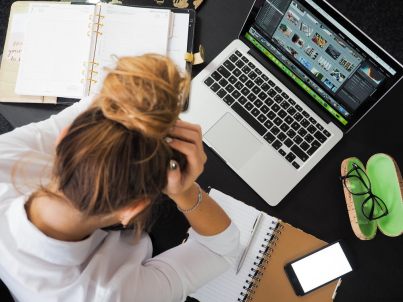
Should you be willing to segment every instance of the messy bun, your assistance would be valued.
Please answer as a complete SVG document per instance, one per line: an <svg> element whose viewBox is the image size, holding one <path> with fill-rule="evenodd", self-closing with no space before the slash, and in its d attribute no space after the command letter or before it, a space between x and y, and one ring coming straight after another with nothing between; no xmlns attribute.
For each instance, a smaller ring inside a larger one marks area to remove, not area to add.
<svg viewBox="0 0 403 302"><path fill-rule="evenodd" d="M110 70L105 80L102 91L97 103L106 118L120 123L130 130L136 130L146 136L156 138L160 138L164 137L175 122L181 112L189 91L189 76L182 77L169 57L154 54L150 54L139 57L134 57L122 58L117 61L116 69Z"/></svg>
<svg viewBox="0 0 403 302"><path fill-rule="evenodd" d="M116 68L110 71L105 80L102 92L88 109L76 118L57 147L53 171L53 177L58 186L57 191L62 193L71 204L86 216L109 214L126 207L134 205L142 198L149 198L152 206L159 197L167 182L167 170L171 159L177 160L182 170L186 164L186 157L169 146L163 139L177 120L188 94L190 82L189 75L182 76L169 58L158 55L146 55L138 57L122 58L118 60ZM137 230L142 231L149 215L151 207L147 207L142 214L136 216ZM44 189L45 194L52 194L52 192Z"/></svg>

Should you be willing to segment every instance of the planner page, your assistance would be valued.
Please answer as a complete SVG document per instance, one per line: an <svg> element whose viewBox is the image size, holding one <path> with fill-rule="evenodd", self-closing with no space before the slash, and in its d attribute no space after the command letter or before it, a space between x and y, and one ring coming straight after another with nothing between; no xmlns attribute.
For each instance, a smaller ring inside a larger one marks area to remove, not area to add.
<svg viewBox="0 0 403 302"><path fill-rule="evenodd" d="M16 1L11 5L10 15L4 47L0 70L0 102L34 103L50 103L54 104L58 101L56 97L50 97L26 95L19 95L15 93L16 84L22 51L25 34L27 30L27 18L30 6L30 1ZM64 2L59 2L58 5L70 5L70 3Z"/></svg>
<svg viewBox="0 0 403 302"><path fill-rule="evenodd" d="M175 13L174 21L173 26L173 33L172 37L170 37L168 41L168 45L167 56L169 56L178 68L182 72L183 76L186 71L186 62L188 62L184 60L184 55L187 51L188 42L189 24L190 15L187 13Z"/></svg>
<svg viewBox="0 0 403 302"><path fill-rule="evenodd" d="M102 15L100 22L104 25L99 28L100 33L98 37L94 60L98 64L94 64L94 70L99 73L93 77L97 82L91 88L91 94L99 92L102 88L102 84L107 74L106 68L114 68L117 58L131 56L137 56L149 53L155 53L163 55L167 54L168 39L171 22L171 11L168 9L161 9L141 8L106 4L102 4L100 14Z"/></svg>
<svg viewBox="0 0 403 302"><path fill-rule="evenodd" d="M243 264L241 269L237 275L236 273L238 265L251 234L255 222L260 212L258 210L214 189L213 188L209 194L225 211L239 229L241 234L240 240L241 246L240 252L234 265L227 270L224 274L206 284L195 293L190 296L202 302L231 302L238 301L238 298L243 298L239 293L244 292L243 287L247 285L246 280L250 280L249 274L255 274L251 269L257 266L253 264L260 261L256 257L261 255L258 250L263 250L267 243L265 239L269 238L272 231L270 228L275 228L278 222L277 219L266 214L264 214Z"/></svg>
<svg viewBox="0 0 403 302"><path fill-rule="evenodd" d="M91 36L89 31L90 19L94 13L95 5L89 5L31 4L29 9L27 27L18 75L15 93L25 95L56 96L74 98L82 98L85 94L86 83L81 81L83 77L84 62L89 60L90 52Z"/></svg>

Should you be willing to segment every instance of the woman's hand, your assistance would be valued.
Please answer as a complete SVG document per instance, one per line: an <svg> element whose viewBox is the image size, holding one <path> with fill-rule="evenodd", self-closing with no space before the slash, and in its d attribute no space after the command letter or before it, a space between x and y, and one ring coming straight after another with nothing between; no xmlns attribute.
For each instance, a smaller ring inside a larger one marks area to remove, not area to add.
<svg viewBox="0 0 403 302"><path fill-rule="evenodd" d="M206 155L203 148L201 126L178 120L170 134L171 137L166 139L166 140L172 148L184 154L187 159L187 164L185 170L181 172L177 162L172 161L167 173L167 184L163 191L166 194L175 200L175 197L184 193L191 188L193 183L204 170L204 165L207 159ZM175 167L172 166L173 163Z"/></svg>
<svg viewBox="0 0 403 302"><path fill-rule="evenodd" d="M216 235L226 230L231 223L231 220L221 207L207 194L202 190L202 197L200 201L199 196L199 188L194 182L203 171L207 158L203 148L202 139L202 134L200 126L181 121L177 121L176 125L169 135L172 140L169 144L174 149L184 154L187 159L187 165L183 172L177 163L175 169L168 169L167 176L168 180L163 192L170 197L184 214L192 228L199 234L205 236L211 236Z"/></svg>

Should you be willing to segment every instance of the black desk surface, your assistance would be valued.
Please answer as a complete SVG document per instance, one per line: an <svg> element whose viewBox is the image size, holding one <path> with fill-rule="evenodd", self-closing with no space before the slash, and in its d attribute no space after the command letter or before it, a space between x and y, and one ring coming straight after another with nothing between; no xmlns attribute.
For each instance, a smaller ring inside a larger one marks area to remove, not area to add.
<svg viewBox="0 0 403 302"><path fill-rule="evenodd" d="M206 150L209 159L199 181L203 188L214 187L256 208L281 219L325 241L330 242L344 238L352 248L360 263L360 268L344 277L335 301L403 301L401 286L403 279L403 236L392 238L386 236L379 232L372 241L362 241L356 238L351 228L341 183L338 179L341 161L346 158L355 156L365 163L371 155L382 152L391 155L403 168L403 158L400 120L403 109L401 93L403 89L402 81L349 133L325 157L284 199L277 207L270 207L224 163L212 152ZM206 0L197 12L196 33L196 48L200 43L206 48L206 63L208 63L236 37L254 0L233 1L229 0ZM156 253L180 243L187 226L186 221L173 207L167 206L161 218L155 227L152 236ZM0 104L0 111L15 127L47 118L53 113L60 111L64 107L51 105L32 105ZM379 44L390 39L394 39L395 54L392 48L385 48L401 60L401 35L399 29L389 16L380 17L379 12L363 9L364 19L377 21L377 25L369 25L363 30L371 34L372 26L385 26L385 33L388 37L373 37ZM374 2L384 15L387 9L382 11L381 2L389 6L394 5L395 17L401 17L402 5L400 1ZM358 11L359 7L356 1L340 1L332 0L337 7L342 4L351 6ZM194 67L195 76L206 65ZM132 0L123 3L136 3ZM396 27L390 28L393 23Z"/></svg>

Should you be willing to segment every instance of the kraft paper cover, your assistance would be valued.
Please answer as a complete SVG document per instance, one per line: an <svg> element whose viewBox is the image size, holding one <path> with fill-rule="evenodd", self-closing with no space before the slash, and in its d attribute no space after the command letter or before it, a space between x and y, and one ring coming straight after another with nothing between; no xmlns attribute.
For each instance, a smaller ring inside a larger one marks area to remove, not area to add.
<svg viewBox="0 0 403 302"><path fill-rule="evenodd" d="M261 277L261 281L256 283L258 287L253 297L253 302L280 301L285 301L289 302L296 301L322 302L329 301L333 301L332 296L336 288L338 279L320 288L300 297L295 294L291 285L284 271L284 265L316 250L328 244L286 223L280 222L284 227L283 229L279 228L282 234L276 234L279 239L276 246L272 246L274 251L270 253L272 258L268 258L268 264L265 264L266 270L261 271L265 274Z"/></svg>

